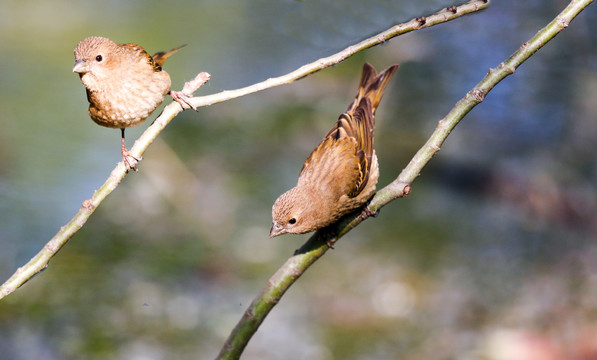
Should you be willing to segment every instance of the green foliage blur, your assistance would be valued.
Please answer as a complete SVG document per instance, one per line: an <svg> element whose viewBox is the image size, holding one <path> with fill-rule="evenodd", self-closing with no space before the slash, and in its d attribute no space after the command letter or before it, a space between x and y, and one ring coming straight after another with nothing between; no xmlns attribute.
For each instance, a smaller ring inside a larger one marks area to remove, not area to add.
<svg viewBox="0 0 597 360"><path fill-rule="evenodd" d="M380 188L395 178L455 102L565 7L565 0L494 1L486 11L397 38L293 84L178 115L145 154L138 173L130 173L44 271L0 303L0 358L7 360L54 359L121 359L144 360L213 358L249 303L271 275L309 236L268 237L272 205L277 196L294 185L304 160L355 95L364 60L381 70L394 63L402 64L378 109L375 145L381 168ZM412 194L385 207L377 218L368 220L342 239L291 288L250 343L242 359L529 359L594 358L597 354L597 190L597 16L592 5L562 33L489 94L453 132L443 148L413 185ZM92 35L106 36L117 42L137 42L151 53L189 44L165 63L176 90L202 70L213 77L196 95L205 95L241 87L286 73L396 24L458 3L446 0L298 1L128 1L7 1L0 3L0 275L2 282L40 250L102 182L120 159L120 131L96 126L88 116L84 87L72 70L73 50L79 40ZM160 111L144 124L126 131L129 147Z"/></svg>

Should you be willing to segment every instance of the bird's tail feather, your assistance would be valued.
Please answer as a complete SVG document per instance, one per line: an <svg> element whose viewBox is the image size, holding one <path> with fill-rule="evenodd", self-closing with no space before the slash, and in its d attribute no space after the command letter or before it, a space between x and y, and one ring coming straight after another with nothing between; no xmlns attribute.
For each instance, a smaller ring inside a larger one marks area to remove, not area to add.
<svg viewBox="0 0 597 360"><path fill-rule="evenodd" d="M159 52L153 55L152 57L155 62L156 63L161 67L165 62L169 56L173 54L182 48L186 46L186 44L185 44L170 50L166 52Z"/></svg>
<svg viewBox="0 0 597 360"><path fill-rule="evenodd" d="M386 87L392 77L398 69L400 65L395 65L391 66L377 75L374 68L369 63L365 63L363 69L358 93L354 101L348 108L346 112L350 113L354 112L361 102L362 99L367 98L371 102L372 112L374 114L380 102Z"/></svg>

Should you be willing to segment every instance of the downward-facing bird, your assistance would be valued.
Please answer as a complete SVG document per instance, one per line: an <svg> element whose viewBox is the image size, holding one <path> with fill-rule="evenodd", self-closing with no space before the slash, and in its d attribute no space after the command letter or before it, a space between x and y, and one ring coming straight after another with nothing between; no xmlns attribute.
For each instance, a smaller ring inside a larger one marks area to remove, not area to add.
<svg viewBox="0 0 597 360"><path fill-rule="evenodd" d="M126 44L117 44L109 39L102 37L89 37L79 42L74 51L75 61L73 72L78 73L87 91L87 98L90 104L88 112L93 121L102 126L121 129L122 137L122 146L121 151L126 168L137 170L134 165L138 159L134 158L126 148L124 132L126 128L141 124L163 101L166 95L170 94L183 108L193 107L187 100L188 96L184 94L170 90L171 80L169 74L161 68L167 58L183 46L165 52L159 52L151 56L139 45L130 43Z"/></svg>
<svg viewBox="0 0 597 360"><path fill-rule="evenodd" d="M373 147L374 115L388 82L400 66L393 65L378 75L370 64L365 63L357 96L333 127L309 156L303 166L296 186L279 197L275 202L272 209L273 224L270 233L270 237L288 233L300 234L310 232L330 225L346 214L364 205L374 194L379 175L378 161Z"/></svg>

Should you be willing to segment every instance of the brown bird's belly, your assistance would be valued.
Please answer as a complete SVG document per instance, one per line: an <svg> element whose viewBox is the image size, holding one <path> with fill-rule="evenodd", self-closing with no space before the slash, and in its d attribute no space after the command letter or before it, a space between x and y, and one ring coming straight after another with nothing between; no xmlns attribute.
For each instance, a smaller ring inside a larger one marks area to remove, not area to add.
<svg viewBox="0 0 597 360"><path fill-rule="evenodd" d="M89 91L88 95L90 104L89 109L89 114L93 121L102 126L113 128L125 128L140 125L161 104L168 93L171 85L169 77L164 71L163 73L168 77L157 81L144 84L139 84L134 82L122 82L122 85L109 91Z"/></svg>

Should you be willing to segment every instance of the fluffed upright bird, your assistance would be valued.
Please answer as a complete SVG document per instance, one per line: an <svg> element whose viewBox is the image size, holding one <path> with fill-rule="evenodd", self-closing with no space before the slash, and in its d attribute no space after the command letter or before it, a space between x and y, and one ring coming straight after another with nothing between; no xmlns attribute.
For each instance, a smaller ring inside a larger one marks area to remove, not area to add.
<svg viewBox="0 0 597 360"><path fill-rule="evenodd" d="M270 238L287 233L300 234L310 232L330 225L346 214L364 205L374 194L379 175L378 163L373 146L374 124L374 115L388 83L400 65L393 65L378 75L370 64L365 63L357 96L333 127L309 156L303 166L296 186L279 197L275 202L272 209L273 224L270 233Z"/></svg>
<svg viewBox="0 0 597 360"><path fill-rule="evenodd" d="M141 46L132 43L122 44L117 44L107 38L93 36L80 41L74 51L75 61L73 72L78 73L82 82L86 88L88 100L90 104L88 112L93 121L102 126L121 129L122 139L122 146L121 151L127 171L132 168L137 171L134 164L138 159L134 158L126 148L124 132L126 128L141 124L163 101L166 95L170 94L183 108L190 107L195 109L187 100L188 96L181 93L170 90L171 80L169 74L161 68L167 58L185 45L166 52L159 52L151 57ZM133 163L129 157L135 160Z"/></svg>

